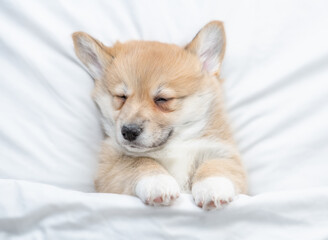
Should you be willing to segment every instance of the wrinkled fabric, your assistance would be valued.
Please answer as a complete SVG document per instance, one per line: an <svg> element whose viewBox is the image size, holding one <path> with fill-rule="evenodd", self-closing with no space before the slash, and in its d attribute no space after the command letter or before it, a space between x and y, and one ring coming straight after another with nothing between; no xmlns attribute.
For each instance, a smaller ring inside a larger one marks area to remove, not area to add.
<svg viewBox="0 0 328 240"><path fill-rule="evenodd" d="M304 190L284 191L260 194L252 197L241 195L227 207L221 210L211 212L202 210L195 206L191 196L184 193L173 206L156 208L144 205L138 198L113 194L85 193L60 188L48 185L15 180L0 180L0 196L9 196L0 198L0 239L59 239L63 240L82 239L220 239L328 239L328 210L327 206L328 198L328 188L321 188Z"/></svg>

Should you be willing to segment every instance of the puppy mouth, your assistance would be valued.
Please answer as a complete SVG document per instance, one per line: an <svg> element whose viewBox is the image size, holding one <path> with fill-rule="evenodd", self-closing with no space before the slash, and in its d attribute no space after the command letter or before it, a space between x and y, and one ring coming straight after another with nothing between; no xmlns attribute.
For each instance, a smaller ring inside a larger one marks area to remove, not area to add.
<svg viewBox="0 0 328 240"><path fill-rule="evenodd" d="M149 146L136 143L133 142L126 145L124 145L124 148L130 152L148 152L157 150L163 147L167 142L172 135L173 131L173 129L170 129L170 130L166 136L158 141L154 142L153 144Z"/></svg>

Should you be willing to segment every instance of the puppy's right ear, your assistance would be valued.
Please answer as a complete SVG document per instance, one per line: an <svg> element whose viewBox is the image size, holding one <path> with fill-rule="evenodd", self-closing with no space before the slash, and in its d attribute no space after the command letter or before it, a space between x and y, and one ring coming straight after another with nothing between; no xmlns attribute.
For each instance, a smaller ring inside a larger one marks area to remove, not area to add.
<svg viewBox="0 0 328 240"><path fill-rule="evenodd" d="M212 21L203 27L189 44L184 48L197 56L202 64L203 70L207 71L210 75L219 75L220 69L221 64L224 56L225 50L226 40L224 27L222 22L218 21Z"/></svg>
<svg viewBox="0 0 328 240"><path fill-rule="evenodd" d="M89 35L83 32L76 32L72 34L75 51L76 54L83 64L87 67L88 71L95 80L100 80L103 76L107 67L110 63L113 57L109 52L107 47L105 46L99 41L93 38Z"/></svg>

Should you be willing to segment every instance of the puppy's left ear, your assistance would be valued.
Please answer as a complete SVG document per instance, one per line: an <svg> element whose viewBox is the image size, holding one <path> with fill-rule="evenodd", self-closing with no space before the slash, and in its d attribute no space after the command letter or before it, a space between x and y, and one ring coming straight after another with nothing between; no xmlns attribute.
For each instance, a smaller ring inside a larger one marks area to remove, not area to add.
<svg viewBox="0 0 328 240"><path fill-rule="evenodd" d="M211 75L218 75L225 51L226 40L224 28L223 23L219 21L212 21L203 27L189 44L184 48L187 50L197 55L201 61L203 70L208 72Z"/></svg>
<svg viewBox="0 0 328 240"><path fill-rule="evenodd" d="M95 39L86 33L82 32L74 32L72 36L74 44L75 52L78 57L81 61L87 68L88 71L95 80L101 80L105 73L106 69L111 62L113 57L110 53L109 49L105 46L99 41Z"/></svg>

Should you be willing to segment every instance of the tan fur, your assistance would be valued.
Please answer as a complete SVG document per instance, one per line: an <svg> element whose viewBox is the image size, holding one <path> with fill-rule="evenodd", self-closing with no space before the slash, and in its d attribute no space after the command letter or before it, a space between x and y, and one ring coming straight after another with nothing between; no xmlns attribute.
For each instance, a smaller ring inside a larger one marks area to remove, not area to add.
<svg viewBox="0 0 328 240"><path fill-rule="evenodd" d="M73 37L76 54L92 74L95 81L95 87L93 97L100 107L104 116L109 115L110 129L102 148L98 172L95 183L97 191L135 195L135 185L143 176L169 173L165 166L165 156L159 156L146 153L135 153L127 151L121 146L120 128L123 123L141 123L149 134L149 138L153 138L155 143L162 139L166 130L170 127L180 127L188 123L187 119L177 124L177 119L181 118L187 99L198 94L207 94L215 99L208 102L209 108L206 118L206 124L194 139L207 139L225 144L233 149L228 158L214 158L204 159L194 166L195 170L187 169L192 174L189 181L193 184L208 177L221 176L228 178L233 182L238 193L247 193L246 176L230 130L225 112L221 90L220 67L213 73L205 72L196 53L200 45L205 31L201 30L189 44L182 48L175 45L156 42L132 41L125 43L117 43L111 47L107 47L85 33L74 33ZM222 49L218 57L220 66L225 52L225 33L221 22L215 21L206 25L203 29L217 28L221 29L223 36L223 42ZM154 149L160 153L164 152L167 144L165 143ZM169 142L179 137L174 130L172 136L168 136ZM162 103L156 103L155 98L165 98L169 100ZM200 111L194 108L194 114ZM86 50L90 45L92 50Z"/></svg>
<svg viewBox="0 0 328 240"><path fill-rule="evenodd" d="M138 180L143 177L148 175L159 174L168 174L166 170L159 164L151 159L147 158L134 158L122 155L116 152L109 148L107 144L103 144L102 151L100 155L100 161L97 176L95 180L95 185L96 191L101 192L115 193L133 195L135 194L134 188Z"/></svg>
<svg viewBox="0 0 328 240"><path fill-rule="evenodd" d="M239 156L233 156L232 158L226 159L215 159L209 160L203 163L197 170L193 178L192 182L194 183L202 180L208 177L218 176L219 177L226 177L230 179L235 185L237 193L247 193L247 188L246 175L244 170L241 166Z"/></svg>

